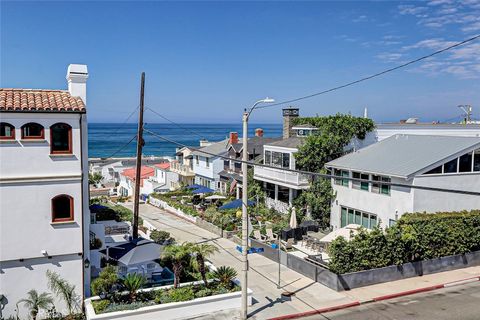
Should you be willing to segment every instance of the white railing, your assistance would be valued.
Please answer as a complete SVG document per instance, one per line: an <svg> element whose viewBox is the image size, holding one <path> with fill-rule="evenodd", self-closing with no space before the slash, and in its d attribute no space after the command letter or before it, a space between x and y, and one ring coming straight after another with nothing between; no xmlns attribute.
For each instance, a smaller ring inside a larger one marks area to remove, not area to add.
<svg viewBox="0 0 480 320"><path fill-rule="evenodd" d="M278 182L298 186L308 186L309 182L308 180L308 176L294 172L291 172L279 169L263 167L255 166L254 169L254 178L260 180Z"/></svg>
<svg viewBox="0 0 480 320"><path fill-rule="evenodd" d="M268 197L266 198L265 199L265 204L267 207L268 208L272 208L275 210L285 214L288 213L289 207L288 203L283 202L279 200L276 200Z"/></svg>
<svg viewBox="0 0 480 320"><path fill-rule="evenodd" d="M195 174L190 166L182 164L177 161L173 161L170 166L170 170L179 174L187 176L193 175Z"/></svg>

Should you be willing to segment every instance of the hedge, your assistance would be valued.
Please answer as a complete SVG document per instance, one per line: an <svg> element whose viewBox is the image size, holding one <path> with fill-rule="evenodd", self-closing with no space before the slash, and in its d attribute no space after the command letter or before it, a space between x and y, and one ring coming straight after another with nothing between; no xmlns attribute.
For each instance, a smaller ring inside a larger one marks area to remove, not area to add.
<svg viewBox="0 0 480 320"><path fill-rule="evenodd" d="M480 210L471 210L473 211L429 213L409 213L402 216L394 226L387 228L384 232L379 226L370 231L362 229L351 241L347 241L342 237L335 239L328 248L330 259L329 269L338 274L354 272L393 265L400 265L405 263L465 253L480 250Z"/></svg>

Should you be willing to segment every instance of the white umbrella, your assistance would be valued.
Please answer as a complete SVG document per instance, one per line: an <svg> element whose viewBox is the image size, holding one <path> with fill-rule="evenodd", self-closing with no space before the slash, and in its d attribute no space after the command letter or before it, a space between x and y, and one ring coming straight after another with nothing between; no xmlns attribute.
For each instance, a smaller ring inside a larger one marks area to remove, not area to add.
<svg viewBox="0 0 480 320"><path fill-rule="evenodd" d="M226 199L226 197L225 196L217 195L210 195L212 196L205 197L205 199L212 200L222 199Z"/></svg>
<svg viewBox="0 0 480 320"><path fill-rule="evenodd" d="M292 207L292 209L290 219L290 228L294 229L297 228L297 224L296 211L295 207Z"/></svg>

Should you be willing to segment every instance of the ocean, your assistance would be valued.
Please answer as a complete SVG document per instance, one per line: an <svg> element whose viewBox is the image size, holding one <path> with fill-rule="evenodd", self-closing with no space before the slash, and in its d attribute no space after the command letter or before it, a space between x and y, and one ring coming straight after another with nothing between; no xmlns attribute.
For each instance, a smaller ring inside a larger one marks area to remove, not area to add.
<svg viewBox="0 0 480 320"><path fill-rule="evenodd" d="M110 157L115 153L114 157L133 157L136 153L136 139L126 146L124 145L137 134L137 124L93 123L89 123L88 127L89 153L89 158L104 157ZM228 136L229 132L238 132L241 140L242 132L242 127L241 123L235 124L179 124L178 126L173 124L146 124L145 128L155 133L173 141L190 146L199 146L199 140L202 138L212 141L219 141L224 139ZM144 156L169 156L173 157L178 146L174 143L163 141L148 133L144 132L145 145L143 149ZM282 124L256 124L249 124L249 136L253 136L256 128L263 128L265 137L280 137L282 134ZM124 146L125 146L121 151L117 151Z"/></svg>

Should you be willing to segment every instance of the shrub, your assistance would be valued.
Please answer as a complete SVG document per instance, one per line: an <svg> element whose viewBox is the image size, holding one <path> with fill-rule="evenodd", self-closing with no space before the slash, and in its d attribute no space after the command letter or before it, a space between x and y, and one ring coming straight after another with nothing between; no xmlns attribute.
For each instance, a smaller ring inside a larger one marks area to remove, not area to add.
<svg viewBox="0 0 480 320"><path fill-rule="evenodd" d="M99 314L104 312L106 308L110 305L110 301L108 300L95 300L97 301L92 301L92 304L96 314Z"/></svg>
<svg viewBox="0 0 480 320"><path fill-rule="evenodd" d="M155 302L163 304L167 303L194 300L195 296L192 286L186 286L184 287L174 288L167 290L162 290L158 291L155 298Z"/></svg>
<svg viewBox="0 0 480 320"><path fill-rule="evenodd" d="M379 228L374 228L371 232L361 231L349 242L341 237L334 240L329 247L330 262L329 267L335 273L347 273L424 260L465 253L480 250L480 210L457 212L446 212L433 214L421 213L406 214L399 219L395 225L389 228L384 232Z"/></svg>
<svg viewBox="0 0 480 320"><path fill-rule="evenodd" d="M108 295L112 292L114 287L118 280L117 269L111 265L107 265L100 273L98 278L92 281L91 285L92 293L95 295L99 295L103 294Z"/></svg>
<svg viewBox="0 0 480 320"><path fill-rule="evenodd" d="M150 237L154 242L159 244L163 244L165 241L170 239L170 233L165 231L158 230L154 230L152 231L151 232Z"/></svg>
<svg viewBox="0 0 480 320"><path fill-rule="evenodd" d="M104 309L103 313L112 312L118 311L133 310L144 307L154 305L156 301L149 301L145 302L141 302L123 303L111 303Z"/></svg>
<svg viewBox="0 0 480 320"><path fill-rule="evenodd" d="M204 297L211 296L213 292L211 289L207 288L202 288L204 289L198 290L195 294L195 298L200 298Z"/></svg>
<svg viewBox="0 0 480 320"><path fill-rule="evenodd" d="M139 274L133 273L131 273L126 275L124 279L122 279L122 285L123 285L125 289L129 291L129 297L130 301L135 301L136 299L137 290L139 290L146 282L146 278L143 276Z"/></svg>
<svg viewBox="0 0 480 320"><path fill-rule="evenodd" d="M220 282L220 284L227 288L231 288L233 279L237 276L237 272L234 268L227 266L220 266L218 269L213 272L213 276Z"/></svg>

